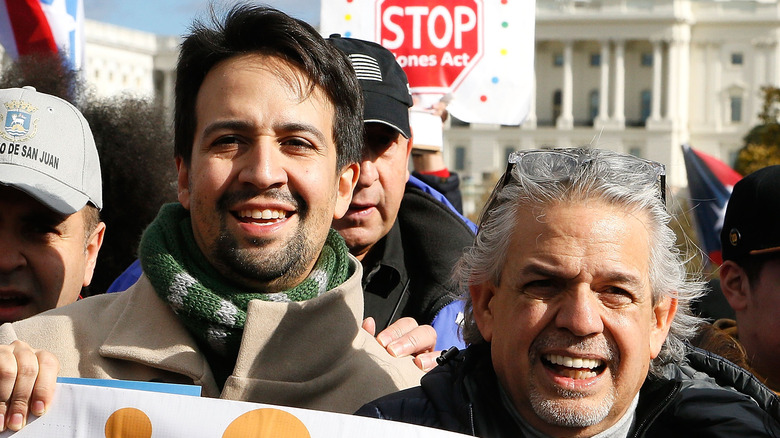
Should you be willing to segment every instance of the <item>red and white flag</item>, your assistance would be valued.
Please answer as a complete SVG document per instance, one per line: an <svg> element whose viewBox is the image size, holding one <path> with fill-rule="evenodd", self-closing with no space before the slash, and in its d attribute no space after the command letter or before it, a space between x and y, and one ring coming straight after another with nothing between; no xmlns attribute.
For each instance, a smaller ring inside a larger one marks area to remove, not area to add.
<svg viewBox="0 0 780 438"><path fill-rule="evenodd" d="M375 41L391 51L407 74L412 91L426 107L439 100L442 96L451 95L448 110L457 118L467 122L515 125L522 123L529 111L534 81L535 0L321 0L321 32L326 36L336 32L343 36Z"/></svg>
<svg viewBox="0 0 780 438"><path fill-rule="evenodd" d="M21 55L36 53L56 53L59 49L65 52L73 68L78 69L83 65L84 53L84 36L83 25L84 21L83 0L0 0L0 44L13 59L17 59Z"/></svg>

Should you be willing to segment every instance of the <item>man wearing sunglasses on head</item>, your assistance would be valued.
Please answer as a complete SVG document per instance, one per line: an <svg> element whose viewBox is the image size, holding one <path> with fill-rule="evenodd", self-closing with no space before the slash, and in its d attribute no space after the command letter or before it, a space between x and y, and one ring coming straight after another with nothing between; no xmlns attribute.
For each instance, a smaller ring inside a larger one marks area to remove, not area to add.
<svg viewBox="0 0 780 438"><path fill-rule="evenodd" d="M702 294L702 283L689 278L669 224L671 217L665 206L663 165L628 155L597 149L530 150L512 154L506 173L495 188L483 212L476 241L459 262L454 275L466 300L464 338L469 346L463 353L447 352L440 365L421 380L421 386L386 396L361 408L358 414L431 426L484 437L753 436L778 436L780 429L777 397L744 370L718 357L691 347L687 342L702 321L691 313L690 302Z"/></svg>

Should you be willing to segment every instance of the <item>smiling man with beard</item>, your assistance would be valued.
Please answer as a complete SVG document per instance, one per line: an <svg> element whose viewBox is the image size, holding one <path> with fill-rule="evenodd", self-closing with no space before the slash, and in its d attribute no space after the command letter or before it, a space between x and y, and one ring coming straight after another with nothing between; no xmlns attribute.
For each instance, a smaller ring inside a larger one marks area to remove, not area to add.
<svg viewBox="0 0 780 438"><path fill-rule="evenodd" d="M175 161L178 168L178 203L164 205L143 235L138 252L144 275L125 292L91 297L64 308L0 328L0 344L9 344L18 339L55 354L61 364L60 376L137 380L200 385L204 396L349 413L374 398L418 383L422 373L409 358L394 358L361 326L363 307L360 263L350 255L343 239L329 225L347 211L357 179L362 142L362 99L357 79L346 57L322 38L311 26L271 8L240 3L208 25L197 21L183 42L177 67L175 113ZM0 366L4 370L0 390L0 417L14 431L23 425L32 383L51 385L33 392L32 407L52 402L52 367L43 363L36 383L36 366L25 361L15 386L15 359L10 356L19 343L0 349Z"/></svg>
<svg viewBox="0 0 780 438"><path fill-rule="evenodd" d="M687 340L694 335L701 320L690 312L690 303L702 294L702 284L687 277L665 205L665 177L663 165L628 155L597 149L552 149L515 152L510 157L506 172L495 188L483 212L476 240L456 266L455 276L467 301L463 335L469 346L464 352L447 351L438 367L424 377L419 387L384 397L361 408L358 414L431 426L486 437L769 436L780 434L778 398L746 371L721 358L691 347Z"/></svg>

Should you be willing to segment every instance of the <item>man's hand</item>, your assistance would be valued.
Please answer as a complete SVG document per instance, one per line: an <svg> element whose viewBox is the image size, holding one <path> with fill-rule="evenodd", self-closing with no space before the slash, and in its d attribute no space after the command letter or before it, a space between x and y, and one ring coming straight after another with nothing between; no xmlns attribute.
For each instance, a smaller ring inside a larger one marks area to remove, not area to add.
<svg viewBox="0 0 780 438"><path fill-rule="evenodd" d="M414 356L414 362L422 371L428 371L436 366L436 360L440 352L433 351L437 337L435 330L429 325L419 325L412 317L404 317L391 324L376 337L377 341L392 355L396 357ZM375 335L376 325L373 317L367 317L363 323L363 328L373 336Z"/></svg>
<svg viewBox="0 0 780 438"><path fill-rule="evenodd" d="M56 378L59 371L59 361L53 354L46 351L33 349L27 344L21 341L15 341L9 345L0 345L0 431L8 430L17 431L26 425L28 413L38 416L42 415L48 408L53 399L56 386Z"/></svg>

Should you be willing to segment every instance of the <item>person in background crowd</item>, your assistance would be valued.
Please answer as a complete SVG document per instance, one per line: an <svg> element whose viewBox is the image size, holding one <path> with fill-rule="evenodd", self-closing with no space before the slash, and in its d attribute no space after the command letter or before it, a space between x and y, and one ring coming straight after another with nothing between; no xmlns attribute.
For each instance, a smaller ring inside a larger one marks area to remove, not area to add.
<svg viewBox="0 0 780 438"><path fill-rule="evenodd" d="M162 205L176 200L176 170L170 159L173 154L172 128L161 106L147 99L126 95L109 98L98 98L91 93L78 72L70 68L65 54L34 54L23 55L16 61L5 67L0 75L0 88L19 88L26 85L33 85L37 91L56 96L74 104L81 112L89 124L98 152L101 168L104 204L99 217L110 231L104 235L104 244L99 254L90 285L81 289L81 297L105 292L110 284L137 256L137 247L142 231L154 218ZM136 279L140 275L140 263ZM132 280L123 290L133 284Z"/></svg>
<svg viewBox="0 0 780 438"><path fill-rule="evenodd" d="M424 425L483 437L774 436L780 435L780 407L776 396L746 371L721 358L690 346L686 341L695 334L701 320L690 312L690 303L702 293L703 284L687 277L665 207L664 166L632 156L599 149L524 150L511 155L506 173L495 188L482 215L475 243L459 262L454 273L467 300L463 335L469 346L464 353L448 352L439 366L423 377L420 387L388 395L361 408L357 414Z"/></svg>
<svg viewBox="0 0 780 438"><path fill-rule="evenodd" d="M777 393L780 389L780 299L780 218L780 164L761 169L743 178L734 187L727 206L721 237L722 252L724 261L719 270L721 290L736 315L736 319L719 319L713 324L717 334L708 334L709 342L698 342L699 346L716 352L749 369ZM728 348L733 354L724 353L723 348ZM718 334L727 336L724 341Z"/></svg>
<svg viewBox="0 0 780 438"><path fill-rule="evenodd" d="M410 181L408 165L415 138L410 126L410 109L412 102L406 75L389 50L373 42L333 35L327 40L348 55L364 94L365 103L363 112L365 135L360 175L347 213L332 225L345 240L352 254L360 260L364 268L363 281L365 301L365 316L373 318L377 329L382 330L402 317L412 317L418 324L432 324L438 334L437 349L464 344L456 337L458 325L456 321L461 302L454 301L455 291L449 280L452 268L464 249L473 241L474 234L467 220L425 191L423 182ZM418 355L417 360L425 371L435 366L435 353Z"/></svg>
<svg viewBox="0 0 780 438"><path fill-rule="evenodd" d="M413 177L426 184L443 194L459 213L463 214L462 198L459 175L446 166L443 153L443 125L449 115L447 108L452 96L448 94L427 107L421 101L420 96L415 96L412 110L415 123L424 128L436 129L438 131L429 139L416 142L412 151Z"/></svg>
<svg viewBox="0 0 780 438"><path fill-rule="evenodd" d="M74 106L60 98L36 91L33 87L0 89L0 122L3 128L0 134L0 284L0 319L3 323L17 321L76 301L82 291L92 280L99 251L103 242L106 226L100 219L102 192L98 154L88 123Z"/></svg>

